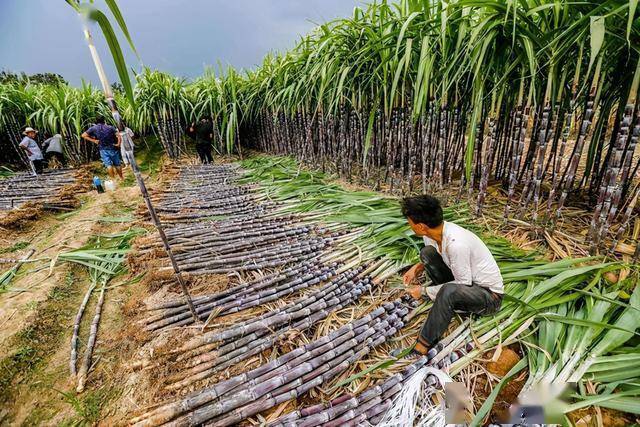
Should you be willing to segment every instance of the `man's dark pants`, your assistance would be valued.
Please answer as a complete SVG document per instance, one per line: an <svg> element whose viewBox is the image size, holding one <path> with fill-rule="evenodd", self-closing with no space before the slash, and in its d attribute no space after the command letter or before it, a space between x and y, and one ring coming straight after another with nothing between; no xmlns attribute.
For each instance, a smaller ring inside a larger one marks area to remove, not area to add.
<svg viewBox="0 0 640 427"><path fill-rule="evenodd" d="M207 142L203 143L199 141L196 145L196 150L202 163L205 164L213 163L212 148L211 144Z"/></svg>
<svg viewBox="0 0 640 427"><path fill-rule="evenodd" d="M444 262L441 256L433 246L426 246L420 253L421 261L425 267L425 271L434 285L442 285L437 295L428 317L421 330L418 341L428 347L435 345L439 340L448 327L456 311L481 315L488 315L498 311L502 300L502 296L476 284L467 285L454 282L454 278L451 270Z"/></svg>
<svg viewBox="0 0 640 427"><path fill-rule="evenodd" d="M32 161L36 174L42 174L44 167L44 160L40 159L41 160L32 160Z"/></svg>

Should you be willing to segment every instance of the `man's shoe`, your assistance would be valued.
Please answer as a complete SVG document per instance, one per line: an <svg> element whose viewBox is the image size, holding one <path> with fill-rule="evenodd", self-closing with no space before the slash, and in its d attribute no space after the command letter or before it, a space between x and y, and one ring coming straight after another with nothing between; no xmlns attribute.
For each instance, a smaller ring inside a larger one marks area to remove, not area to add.
<svg viewBox="0 0 640 427"><path fill-rule="evenodd" d="M431 347L430 346L425 344L418 338L415 345L414 346L414 351L422 355L427 355Z"/></svg>
<svg viewBox="0 0 640 427"><path fill-rule="evenodd" d="M416 342L413 347L409 348L401 349L396 349L389 354L393 357L398 358L404 357L402 358L408 358L413 359L422 357L428 355L430 348L424 345L419 342Z"/></svg>

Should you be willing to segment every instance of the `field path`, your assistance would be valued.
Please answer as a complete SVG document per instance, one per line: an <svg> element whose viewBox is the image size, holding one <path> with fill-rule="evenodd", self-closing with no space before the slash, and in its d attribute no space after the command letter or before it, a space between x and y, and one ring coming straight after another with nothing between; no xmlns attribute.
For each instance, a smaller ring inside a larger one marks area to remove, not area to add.
<svg viewBox="0 0 640 427"><path fill-rule="evenodd" d="M88 278L85 269L65 263L56 263L52 269L50 260L60 253L82 247L92 236L119 232L127 229L131 224L125 221L100 221L106 219L133 217L139 200L137 187L120 187L115 192L100 194L92 191L79 195L83 205L71 213L60 215L46 214L20 229L0 234L0 249L4 258L21 258L32 249L36 250L32 257L36 262L24 264L17 275L0 296L0 380L1 387L0 425L60 425L66 420L90 422L100 415L101 402L109 399L105 394L111 389L96 388L75 401L73 392L65 396L65 390L72 391L75 385L68 372L69 344L74 317L88 284ZM101 326L104 338L110 333L112 322L119 323L120 307L114 305L120 290L116 288L107 298ZM82 324L79 354L83 355L85 342L95 305L95 300L87 308ZM101 353L103 342L99 332L96 360L105 359Z"/></svg>

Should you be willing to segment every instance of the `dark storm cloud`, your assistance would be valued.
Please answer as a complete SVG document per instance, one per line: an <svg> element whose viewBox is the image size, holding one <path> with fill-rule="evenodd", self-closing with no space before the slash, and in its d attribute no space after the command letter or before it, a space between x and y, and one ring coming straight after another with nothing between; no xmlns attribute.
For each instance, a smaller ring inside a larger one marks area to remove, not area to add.
<svg viewBox="0 0 640 427"><path fill-rule="evenodd" d="M360 0L121 0L119 4L127 22L135 44L145 65L186 77L194 77L201 74L206 65L230 64L237 68L251 68L260 63L263 56L270 51L287 49L317 24L339 17L350 16L355 6L362 4ZM95 72L83 38L79 19L71 8L63 0L0 0L0 24L3 34L0 38L0 69L31 73L54 72L62 75L73 84L79 84L83 78L95 82ZM97 43L104 58L110 80L116 77L106 48L96 31ZM137 61L123 43L128 63L137 66Z"/></svg>

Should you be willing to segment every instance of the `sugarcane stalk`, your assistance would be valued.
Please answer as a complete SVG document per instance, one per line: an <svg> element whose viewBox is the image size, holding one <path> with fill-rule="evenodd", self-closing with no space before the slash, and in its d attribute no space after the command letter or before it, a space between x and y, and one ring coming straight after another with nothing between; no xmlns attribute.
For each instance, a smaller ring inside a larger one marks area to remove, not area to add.
<svg viewBox="0 0 640 427"><path fill-rule="evenodd" d="M85 37L108 104L124 144L125 154L128 160L152 220L163 242L166 251L170 259L177 280L180 286L194 318L194 322L198 322L197 316L189 293L166 236L162 225L156 213L133 153L133 147L129 135L125 131L125 127L115 101L111 87L108 80L98 53L88 28L85 22L83 22Z"/></svg>
<svg viewBox="0 0 640 427"><path fill-rule="evenodd" d="M256 393L261 396L286 384L291 382L298 372L292 370L297 366L304 371L313 365L299 365L305 360L309 360L318 355L325 355L331 347L348 349L355 343L335 345L335 340L342 335L364 329L358 336L361 340L375 332L368 324L397 306L393 302L388 304L322 338L286 354L273 361L244 374L240 375L218 384L204 391L193 394L185 399L182 404L176 403L162 406L131 421L143 425L153 425L170 420L183 413L188 412L207 403L249 381L260 385L259 389L250 388L243 394L238 392L227 397L225 401L220 401L209 407L202 416L210 418L232 410L243 404L256 399ZM335 350L340 354L345 350ZM201 417L196 415L190 419Z"/></svg>
<svg viewBox="0 0 640 427"><path fill-rule="evenodd" d="M80 368L77 377L78 381L76 389L77 394L83 392L84 390L88 372L91 366L91 362L96 341L99 323L100 321L106 286L106 281L102 286L90 330L90 334L88 339L87 346L81 367Z"/></svg>
<svg viewBox="0 0 640 427"><path fill-rule="evenodd" d="M590 129L592 119L595 112L595 100L596 92L599 86L600 69L602 62L602 56L600 56L597 63L588 97L583 114L583 119L575 145L564 175L564 179L562 183L562 190L556 210L556 217L559 219L570 190L573 186L583 148Z"/></svg>
<svg viewBox="0 0 640 427"><path fill-rule="evenodd" d="M524 149L526 133L529 119L528 112L529 107L527 105L521 113L517 112L516 121L516 134L514 138L514 142L513 157L511 163L511 169L509 175L509 183L507 201L505 205L504 218L505 219L509 217L511 212L511 206L515 193L515 189L518 179L518 173L520 166L522 155Z"/></svg>
<svg viewBox="0 0 640 427"><path fill-rule="evenodd" d="M608 232L607 219L611 209L617 181L617 177L622 159L622 152L627 140L635 106L635 96L634 103L629 102L626 104L623 116L616 139L616 143L613 149L613 155L610 157L605 174L601 185L597 204L593 214L590 226L589 234L591 241L590 251L593 253L598 249L602 240Z"/></svg>
<svg viewBox="0 0 640 427"><path fill-rule="evenodd" d="M90 297L97 283L93 282L89 287L83 299L76 315L73 328L73 332L71 340L71 349L69 367L70 365L70 372L74 377L77 373L76 365L77 363L77 348L79 340L79 336L80 324L86 307Z"/></svg>

